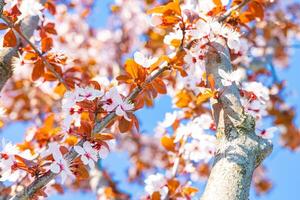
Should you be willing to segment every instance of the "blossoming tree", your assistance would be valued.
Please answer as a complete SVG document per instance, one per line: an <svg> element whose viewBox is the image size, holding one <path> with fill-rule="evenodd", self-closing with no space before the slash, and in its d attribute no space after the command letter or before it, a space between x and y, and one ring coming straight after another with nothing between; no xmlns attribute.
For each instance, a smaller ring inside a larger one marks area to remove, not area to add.
<svg viewBox="0 0 300 200"><path fill-rule="evenodd" d="M17 121L30 121L33 125L26 131L23 143L13 144L3 138L0 156L0 199L39 199L69 188L94 192L98 199L131 199L125 191L120 191L110 174L99 163L112 151L126 151L130 157L131 166L127 173L130 182L144 182L145 195L140 199L189 199L200 196L204 200L248 200L251 183L259 193L267 192L272 185L261 164L272 151L272 144L270 140L275 132L280 132L282 146L294 150L300 146L300 131L293 122L295 115L291 107L287 106L282 94L286 82L280 81L276 73L276 67L286 68L288 64L291 42L299 36L299 4L268 0L116 0L111 5L110 26L105 29L92 28L87 21L96 1L88 0L0 0L1 29L0 68L1 112L0 124L2 128ZM166 113L164 121L158 123L153 135L145 135L139 132L139 122L135 114L136 110L154 105L154 99L161 95L170 95L174 112ZM200 192L194 184L205 179L207 183L204 192ZM273 125L268 128L262 124L271 116Z"/></svg>

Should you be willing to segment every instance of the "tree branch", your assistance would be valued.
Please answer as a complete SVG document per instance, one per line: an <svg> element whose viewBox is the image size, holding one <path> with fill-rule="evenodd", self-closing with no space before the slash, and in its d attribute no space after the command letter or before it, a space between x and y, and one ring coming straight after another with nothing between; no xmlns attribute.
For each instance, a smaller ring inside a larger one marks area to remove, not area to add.
<svg viewBox="0 0 300 200"><path fill-rule="evenodd" d="M230 16L232 12L238 10L242 8L248 3L252 0L244 0L239 4L234 6L229 9L222 15L218 18L218 21L221 22L223 21Z"/></svg>
<svg viewBox="0 0 300 200"><path fill-rule="evenodd" d="M8 79L12 76L13 72L12 63L12 57L17 56L18 48L20 47L21 43L20 37L17 37L17 45L14 47L0 47L0 93ZM34 30L37 28L39 21L39 17L37 16L29 16L31 17L27 17L21 21L21 30L27 38L30 38L33 34ZM2 13L4 5L5 5L4 0L0 0L0 15L1 19L3 17ZM46 0L41 0L41 3L44 4Z"/></svg>
<svg viewBox="0 0 300 200"><path fill-rule="evenodd" d="M29 185L29 186L25 188L18 194L12 198L10 199L13 200L26 200L31 198L36 192L42 188L58 175L49 171L34 181ZM171 67L168 66L161 68L148 78L142 86L138 86L130 93L126 99L126 101L130 102L134 100L142 91L147 85L148 84L165 71L171 69L169 68ZM94 134L95 133L99 133L100 132L118 116L114 113L116 112L112 112L107 115L100 121L96 123L93 129ZM74 149L73 146L67 155L66 153L65 159L69 162L70 162L75 159L78 155ZM85 140L81 139L77 145L82 146Z"/></svg>
<svg viewBox="0 0 300 200"><path fill-rule="evenodd" d="M207 74L212 74L214 77L216 89L224 91L218 100L212 100L211 102L213 115L217 126L218 135L221 136L218 140L217 149L214 164L201 200L248 200L253 171L272 151L272 146L271 142L260 137L255 134L255 119L251 116L245 113L240 101L240 96L238 88L235 84L226 87L222 84L220 74L217 72L221 69L228 73L232 73L232 69L229 51L226 44L213 43L211 49L207 55L206 66Z"/></svg>
<svg viewBox="0 0 300 200"><path fill-rule="evenodd" d="M65 83L64 79L56 72L54 68L47 60L40 51L29 39L22 31L16 28L15 27L13 23L11 23L9 19L8 19L4 16L2 16L3 21L7 23L6 24L16 32L18 36L26 42L38 55L42 60L45 65L57 78L65 87L68 90L70 90L69 86Z"/></svg>

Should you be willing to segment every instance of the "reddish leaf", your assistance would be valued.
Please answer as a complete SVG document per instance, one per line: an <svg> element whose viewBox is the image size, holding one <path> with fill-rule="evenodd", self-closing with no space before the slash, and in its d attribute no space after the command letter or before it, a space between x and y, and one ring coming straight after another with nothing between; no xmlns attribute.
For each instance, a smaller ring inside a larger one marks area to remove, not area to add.
<svg viewBox="0 0 300 200"><path fill-rule="evenodd" d="M121 133L123 133L130 130L132 126L132 121L128 121L124 118L122 117L120 121L119 122L119 129Z"/></svg>
<svg viewBox="0 0 300 200"><path fill-rule="evenodd" d="M83 164L79 163L81 164L78 164L74 171L74 173L77 179L78 178L80 180L84 180L89 178L89 174L86 168Z"/></svg>
<svg viewBox="0 0 300 200"><path fill-rule="evenodd" d="M215 89L215 82L213 74L209 74L207 78L208 80L209 85L212 91L213 90Z"/></svg>
<svg viewBox="0 0 300 200"><path fill-rule="evenodd" d="M167 92L166 86L165 86L164 82L160 79L156 78L156 79L152 81L152 84L158 93L162 94L166 94Z"/></svg>
<svg viewBox="0 0 300 200"><path fill-rule="evenodd" d="M239 16L240 22L245 24L253 20L254 20L254 16L253 16L252 12L247 11L243 13Z"/></svg>
<svg viewBox="0 0 300 200"><path fill-rule="evenodd" d="M56 29L55 28L55 24L53 23L48 23L42 28L44 28L46 32L52 34L56 35L57 33Z"/></svg>
<svg viewBox="0 0 300 200"><path fill-rule="evenodd" d="M64 189L63 189L62 185L55 183L56 184L52 184L51 187L53 187L59 194L63 194L64 193Z"/></svg>
<svg viewBox="0 0 300 200"><path fill-rule="evenodd" d="M258 20L263 20L264 16L264 8L262 4L256 1L251 1L248 5L249 10L251 11L254 17L260 19Z"/></svg>
<svg viewBox="0 0 300 200"><path fill-rule="evenodd" d="M114 135L113 135L109 133L101 133L99 134L95 134L92 138L92 139L97 140L102 140L100 141L106 140L110 140L115 138Z"/></svg>
<svg viewBox="0 0 300 200"><path fill-rule="evenodd" d="M151 200L160 200L161 199L160 194L160 193L156 191L157 192L152 193L151 198Z"/></svg>
<svg viewBox="0 0 300 200"><path fill-rule="evenodd" d="M53 46L53 42L52 38L46 37L42 39L41 44L41 48L43 53L44 53L50 50Z"/></svg>
<svg viewBox="0 0 300 200"><path fill-rule="evenodd" d="M168 180L167 184L171 194L176 192L176 191L180 184L180 182L175 179L170 179L172 180Z"/></svg>
<svg viewBox="0 0 300 200"><path fill-rule="evenodd" d="M57 77L52 73L46 72L44 75L45 82L46 81L56 81L57 79Z"/></svg>
<svg viewBox="0 0 300 200"><path fill-rule="evenodd" d="M40 77L44 75L44 64L42 60L40 59L36 61L34 65L34 67L32 73L32 80L35 81L40 78Z"/></svg>
<svg viewBox="0 0 300 200"><path fill-rule="evenodd" d="M12 29L10 29L4 36L3 43L3 47L15 47L17 44L17 39Z"/></svg>
<svg viewBox="0 0 300 200"><path fill-rule="evenodd" d="M4 23L0 23L0 30L4 30L8 28L10 28Z"/></svg>
<svg viewBox="0 0 300 200"><path fill-rule="evenodd" d="M81 127L80 127L82 132L83 132L84 135L89 137L91 134L92 128L91 124L87 121L86 120L82 120L81 123Z"/></svg>
<svg viewBox="0 0 300 200"><path fill-rule="evenodd" d="M56 13L56 8L55 4L49 1L45 3L45 8L53 15L57 14Z"/></svg>

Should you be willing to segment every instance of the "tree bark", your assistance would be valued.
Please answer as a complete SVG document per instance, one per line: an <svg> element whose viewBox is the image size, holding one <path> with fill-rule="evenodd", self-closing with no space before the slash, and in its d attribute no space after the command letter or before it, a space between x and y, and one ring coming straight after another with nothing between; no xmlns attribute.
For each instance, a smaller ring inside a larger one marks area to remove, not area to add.
<svg viewBox="0 0 300 200"><path fill-rule="evenodd" d="M206 65L206 72L213 75L215 82L215 87L220 91L224 91L217 100L211 100L212 111L217 127L218 143L214 163L203 195L201 200L248 200L250 187L254 169L272 152L272 143L268 140L261 138L255 134L255 119L251 116L245 113L240 100L240 96L238 88L234 83L230 86L225 87L222 83L218 70L221 69L230 74L232 70L229 51L225 44L217 43L213 43L211 48L207 56Z"/></svg>
<svg viewBox="0 0 300 200"><path fill-rule="evenodd" d="M5 84L12 75L13 73L12 60L14 56L17 56L17 53L19 48L22 44L22 40L16 34L17 40L17 45L14 47L2 47L3 39L3 37L0 42L1 43L0 52L0 92L1 92ZM37 16L29 16L31 17L26 17L21 23L21 30L27 38L30 38L33 34L37 27L39 22L39 17ZM4 0L0 0L0 15L2 18L2 12L4 4ZM41 3L44 4L46 0L41 0Z"/></svg>

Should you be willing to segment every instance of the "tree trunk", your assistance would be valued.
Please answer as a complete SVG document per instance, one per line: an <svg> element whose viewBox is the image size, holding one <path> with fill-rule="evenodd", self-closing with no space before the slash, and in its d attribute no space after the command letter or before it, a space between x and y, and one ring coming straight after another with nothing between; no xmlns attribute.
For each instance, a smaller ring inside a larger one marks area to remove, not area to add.
<svg viewBox="0 0 300 200"><path fill-rule="evenodd" d="M215 82L215 87L220 91L224 91L218 99L211 101L212 110L215 121L217 125L217 131L218 139L217 150L214 163L203 195L201 200L248 200L253 171L272 151L272 146L271 142L260 137L255 134L255 119L251 116L245 113L240 101L240 95L237 87L234 83L230 86L225 87L222 83L218 70L221 69L230 74L232 70L229 51L225 44L218 43L214 43L211 48L207 56L206 67L206 72L213 75Z"/></svg>

